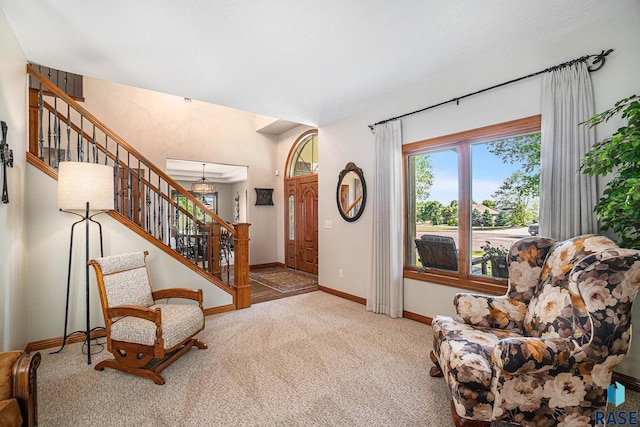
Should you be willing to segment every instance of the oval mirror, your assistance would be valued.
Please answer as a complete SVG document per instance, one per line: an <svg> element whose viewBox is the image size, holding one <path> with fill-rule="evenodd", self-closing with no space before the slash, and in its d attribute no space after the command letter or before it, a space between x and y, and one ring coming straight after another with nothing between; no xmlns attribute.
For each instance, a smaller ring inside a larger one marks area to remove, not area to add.
<svg viewBox="0 0 640 427"><path fill-rule="evenodd" d="M347 221L352 222L357 220L363 213L366 202L366 186L362 170L356 166L353 162L349 162L339 174L336 197L338 209L342 217Z"/></svg>

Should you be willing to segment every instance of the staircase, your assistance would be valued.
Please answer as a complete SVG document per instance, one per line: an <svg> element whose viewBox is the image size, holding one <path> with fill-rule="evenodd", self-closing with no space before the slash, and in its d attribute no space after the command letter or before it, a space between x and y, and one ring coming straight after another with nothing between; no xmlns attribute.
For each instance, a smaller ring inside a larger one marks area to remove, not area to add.
<svg viewBox="0 0 640 427"><path fill-rule="evenodd" d="M190 193L66 94L29 63L26 69L32 81L29 93L29 149L26 161L56 180L59 163L65 161L90 162L112 166L114 171L114 209L109 215L218 287L233 297L233 310L251 306L248 257L249 251L249 223L228 224ZM233 265L228 261L233 258Z"/></svg>

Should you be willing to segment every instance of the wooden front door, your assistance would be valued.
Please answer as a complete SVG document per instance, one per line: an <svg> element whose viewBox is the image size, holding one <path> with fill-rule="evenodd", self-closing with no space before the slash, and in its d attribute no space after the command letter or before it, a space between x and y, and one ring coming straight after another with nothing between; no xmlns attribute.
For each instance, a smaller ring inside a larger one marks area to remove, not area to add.
<svg viewBox="0 0 640 427"><path fill-rule="evenodd" d="M316 174L295 177L285 178L285 258L287 267L309 272L314 274L318 274L318 182Z"/></svg>

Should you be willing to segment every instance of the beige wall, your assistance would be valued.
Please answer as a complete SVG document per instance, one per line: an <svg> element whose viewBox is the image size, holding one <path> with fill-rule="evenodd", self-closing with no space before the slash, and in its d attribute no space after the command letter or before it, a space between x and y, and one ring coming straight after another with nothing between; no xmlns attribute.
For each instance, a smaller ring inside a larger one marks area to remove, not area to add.
<svg viewBox="0 0 640 427"><path fill-rule="evenodd" d="M499 83L493 76L494 69L473 69L473 64L469 64L467 78L458 81L459 93L443 93L438 86L430 86L428 91L416 87L412 95L399 94L393 102L386 104L374 104L369 110L319 128L320 166L319 238L320 250L319 281L321 285L361 297L367 298L371 220L370 197L362 217L354 223L346 223L338 214L335 198L337 174L351 160L362 168L370 195L372 193L373 151L374 135L368 130L367 125ZM558 40L554 50L546 52L532 52L526 64L515 64L524 71L514 71L514 78L590 53L598 53L603 49L614 48L615 52L609 56L603 69L592 74L597 112L610 107L618 100L637 92L640 73L640 56L637 51L640 41L640 3L613 3L606 16L597 16L597 22L584 22L583 31ZM402 120L403 144L538 114L540 110L541 77L530 79L463 100L458 105L449 104ZM452 301L454 293L462 290L411 280L404 280L405 310L429 317L453 313ZM631 352L619 370L640 378L640 339L635 338ZM598 138L604 138L617 128L618 123L611 123L598 129ZM640 303L636 303L633 316L636 331L640 329ZM324 221L332 222L332 228L324 228ZM344 278L338 278L338 269L344 270Z"/></svg>
<svg viewBox="0 0 640 427"><path fill-rule="evenodd" d="M187 103L181 98L88 78L85 82L84 107L157 165L163 168L167 157L230 164L248 165L248 181L234 185L219 185L219 212L222 217L231 220L233 215L232 201L236 191L241 192L241 217L252 223L250 231L250 263L276 262L276 237L273 225L276 220L276 211L273 207L260 211L253 207L248 187L275 187L276 138L255 133L253 114L194 101ZM27 277L29 285L29 342L62 336L63 330L70 226L77 218L69 214L58 212L55 206L56 181L28 165L26 181L31 190L27 196L27 211L29 259L38 262L39 268L29 270ZM204 292L204 306L208 308L231 304L230 296L105 215L98 218L103 224L105 255L147 249L150 253L149 264L155 288L175 287L202 288ZM76 228L71 285L70 315L68 331L83 330L85 321L84 226ZM94 327L103 324L93 273L91 272L90 299L91 323ZM91 227L91 257L99 256L98 229Z"/></svg>
<svg viewBox="0 0 640 427"><path fill-rule="evenodd" d="M7 170L7 178L10 204L0 204L0 351L24 348L27 342L28 330L26 269L27 271L27 246L25 240L24 200L25 184L25 154L27 146L27 127L26 62L25 57L1 9L0 10L0 120L6 122L8 128L7 141L14 154L14 167Z"/></svg>
<svg viewBox="0 0 640 427"><path fill-rule="evenodd" d="M158 166L164 168L168 158L248 166L247 191L235 190L248 196L246 219L250 224L250 264L275 262L277 232L273 226L277 217L274 207L255 207L255 188L275 188L277 180L275 175L277 137L255 132L255 114L194 100L185 103L184 98L85 77L84 84L85 108Z"/></svg>
<svg viewBox="0 0 640 427"><path fill-rule="evenodd" d="M300 126L276 138L255 133L253 114L240 112L230 114L228 109L194 101L186 104L182 98L86 79L87 108L160 166L167 157L216 162L249 165L249 179L246 193L247 221L251 223L251 263L284 261L284 219L282 178L287 155L295 139L309 127ZM60 297L65 286L67 239L71 218L56 212L52 198L54 184L25 166L26 136L26 79L23 71L25 59L4 17L0 11L0 119L9 122L11 145L16 155L16 166L10 172L12 203L0 206L0 328L2 349L23 347L26 341L60 336L64 306ZM417 87L408 97L400 93L394 102L373 105L369 110L320 128L319 219L319 284L361 297L367 297L371 211L368 205L359 221L346 223L337 212L335 194L338 174L350 160L362 168L368 185L372 182L373 165L372 148L374 137L366 126L371 123L494 84L492 70L475 70L470 63L467 79L459 81L460 93L441 93L436 86L427 91ZM598 111L608 108L617 100L637 91L640 62L636 47L640 45L640 5L634 2L632 14L621 5L613 2L610 10L596 22L584 22L584 31L559 40L553 52L532 52L527 64L514 77L606 48L616 48L602 71L592 74ZM540 78L518 83L462 101L459 106L449 105L403 120L405 143L540 113ZM451 300L458 289L409 280L405 280L405 309L426 316L452 313ZM122 251L150 245L124 234L117 223L105 217L107 251ZM619 370L640 378L640 340L636 339L631 354ZM254 187L274 187L274 207L255 207ZM610 134L618 124L612 123L598 129L600 139ZM209 304L217 304L226 297L215 292L208 296ZM640 304L636 304L634 314L635 329L640 331ZM27 279L25 250L28 246L31 268ZM46 209L54 227L49 227L41 214ZM73 310L75 321L81 321L80 307ZM30 190L28 200L23 196L25 179ZM166 286L179 282L168 275ZM29 224L29 241L25 237L25 224ZM344 270L344 278L338 278L337 269ZM154 252L149 262L157 259Z"/></svg>
<svg viewBox="0 0 640 427"><path fill-rule="evenodd" d="M27 212L26 223L28 224L27 243L31 268L27 274L29 301L29 342L63 336L70 235L71 225L80 218L69 213L59 212L56 206L56 181L32 166L27 164L27 185L30 190L26 196ZM107 215L101 214L94 218L102 224L105 255L147 250L150 254L147 259L154 288L159 289L174 287L183 287L203 290L205 308L221 306L233 303L231 296L221 290L150 243ZM85 225L76 226L74 234L71 282L70 310L68 332L84 329L86 320L85 305L86 292L85 279ZM90 269L90 307L92 327L104 325L94 274ZM90 257L100 257L98 226L90 225Z"/></svg>

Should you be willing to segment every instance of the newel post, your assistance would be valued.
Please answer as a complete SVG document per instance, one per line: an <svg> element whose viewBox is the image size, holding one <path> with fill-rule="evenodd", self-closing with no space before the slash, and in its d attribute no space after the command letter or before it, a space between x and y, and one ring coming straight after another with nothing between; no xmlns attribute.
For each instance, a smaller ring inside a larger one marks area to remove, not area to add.
<svg viewBox="0 0 640 427"><path fill-rule="evenodd" d="M236 297L235 304L237 309L247 308L251 306L251 290L249 282L249 230L250 224L246 223L237 223L233 224L235 229L234 250L234 286L236 289Z"/></svg>

